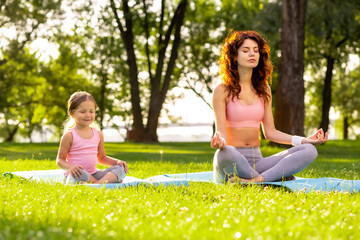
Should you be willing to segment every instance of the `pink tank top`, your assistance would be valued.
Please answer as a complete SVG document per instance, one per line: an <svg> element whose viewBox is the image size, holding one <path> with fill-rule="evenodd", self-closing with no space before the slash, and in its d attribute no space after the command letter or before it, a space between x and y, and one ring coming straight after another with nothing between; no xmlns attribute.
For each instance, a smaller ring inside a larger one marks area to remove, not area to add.
<svg viewBox="0 0 360 240"><path fill-rule="evenodd" d="M230 99L226 107L226 121L227 127L240 128L259 128L264 116L264 101L262 97L259 97L258 103L251 105L246 105L239 102L237 98L230 98Z"/></svg>
<svg viewBox="0 0 360 240"><path fill-rule="evenodd" d="M76 132L74 128L70 129L72 135L73 141L71 146L67 155L67 159L69 163L82 166L88 173L92 174L97 171L96 167L98 162L97 153L98 155L98 148L100 141L100 137L98 131L92 127L93 134L92 138L88 139L81 138ZM68 171L65 175L69 175Z"/></svg>

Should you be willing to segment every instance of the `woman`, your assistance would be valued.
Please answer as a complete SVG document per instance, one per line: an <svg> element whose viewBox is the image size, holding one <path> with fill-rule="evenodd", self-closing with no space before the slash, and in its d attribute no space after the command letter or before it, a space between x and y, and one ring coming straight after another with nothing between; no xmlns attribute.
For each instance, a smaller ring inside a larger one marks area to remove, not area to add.
<svg viewBox="0 0 360 240"><path fill-rule="evenodd" d="M277 130L275 126L271 108L272 104L271 90L268 81L272 72L272 65L269 58L270 49L266 42L256 31L233 31L224 41L220 61L222 82L214 89L212 102L216 121L216 133L211 142L211 146L218 149L214 156L214 179L217 183L232 182L259 182L280 180L299 172L316 159L317 151L313 145L321 144L327 141L328 135L324 133L322 129L318 130L313 136L306 138L287 134ZM259 131L262 122L264 136L269 140L283 144L292 144L294 147L272 156L263 158L260 149Z"/></svg>

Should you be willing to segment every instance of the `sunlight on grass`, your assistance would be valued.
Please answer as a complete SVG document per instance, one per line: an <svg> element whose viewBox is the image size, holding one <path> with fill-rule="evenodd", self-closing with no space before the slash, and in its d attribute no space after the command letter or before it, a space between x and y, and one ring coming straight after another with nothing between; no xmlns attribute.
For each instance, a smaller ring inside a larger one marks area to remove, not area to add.
<svg viewBox="0 0 360 240"><path fill-rule="evenodd" d="M335 192L311 192L307 194L300 192L293 193L283 189L259 186L217 185L210 183L191 183L187 186L175 187L157 187L141 186L117 190L97 189L81 186L68 186L57 183L49 184L32 182L18 178L0 177L0 239L217 239L358 239L360 235L360 226L357 219L360 214L360 194L354 194ZM172 143L150 144L112 143L105 146L108 154L129 161L129 175L142 178L168 173L176 173L206 171L212 170L212 158L214 151L207 143ZM347 145L342 142L334 142L318 147L319 155L318 159L298 175L302 177L334 177L350 179L360 179L360 162L359 141L348 141ZM58 144L0 144L0 174L10 171L57 169L55 160ZM284 149L263 146L264 157Z"/></svg>

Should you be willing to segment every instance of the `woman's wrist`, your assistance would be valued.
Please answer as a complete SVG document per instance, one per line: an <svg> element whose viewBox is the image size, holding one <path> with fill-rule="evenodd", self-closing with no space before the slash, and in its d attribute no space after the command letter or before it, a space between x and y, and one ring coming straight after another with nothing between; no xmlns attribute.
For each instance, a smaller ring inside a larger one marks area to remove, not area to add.
<svg viewBox="0 0 360 240"><path fill-rule="evenodd" d="M306 137L302 137L300 136L294 135L293 137L292 135L291 143L293 146L297 146L302 144L302 140Z"/></svg>

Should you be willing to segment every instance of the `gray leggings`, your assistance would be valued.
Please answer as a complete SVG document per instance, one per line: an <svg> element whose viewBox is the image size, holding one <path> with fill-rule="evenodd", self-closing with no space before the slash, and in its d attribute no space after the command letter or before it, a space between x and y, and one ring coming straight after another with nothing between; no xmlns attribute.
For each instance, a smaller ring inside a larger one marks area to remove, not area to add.
<svg viewBox="0 0 360 240"><path fill-rule="evenodd" d="M261 174L265 181L275 181L297 173L304 169L316 159L317 155L317 149L311 144L301 144L303 145L296 146L271 156L263 158L260 147L246 147L236 148L232 146L227 146L222 150L217 150L214 156L213 164L214 180L217 183L224 183L228 181L229 175L235 175L239 177L248 179L253 178Z"/></svg>
<svg viewBox="0 0 360 240"><path fill-rule="evenodd" d="M117 182L120 182L124 177L125 179L126 174L123 167L119 165L115 165L113 166L108 168L104 170L100 170L92 174L91 174L95 179L99 180L103 177L108 173L110 172L114 173L117 177ZM66 184L71 184L78 183L82 181L86 182L90 182L90 175L86 170L82 169L82 175L78 178L74 178L70 173L67 177L66 180Z"/></svg>

